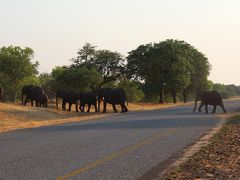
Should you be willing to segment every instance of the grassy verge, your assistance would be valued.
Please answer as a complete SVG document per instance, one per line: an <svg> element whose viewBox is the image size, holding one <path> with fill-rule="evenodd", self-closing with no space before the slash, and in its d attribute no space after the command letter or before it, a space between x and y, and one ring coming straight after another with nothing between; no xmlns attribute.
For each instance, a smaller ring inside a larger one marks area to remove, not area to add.
<svg viewBox="0 0 240 180"><path fill-rule="evenodd" d="M195 155L191 157L184 163L178 167L171 169L167 172L161 176L161 179L218 179L240 179L240 112L232 117L230 119L216 135L211 139L209 144L205 147L201 148Z"/></svg>
<svg viewBox="0 0 240 180"><path fill-rule="evenodd" d="M20 104L4 104L0 103L0 132L4 132L19 129L36 127L48 125L61 124L71 122L75 122L94 119L98 118L102 118L108 116L113 115L111 106L107 106L107 112L111 112L106 114L100 113L95 113L93 108L90 113L78 113L74 112L74 106L72 107L73 111L71 112L64 112L60 109L56 110L54 104L50 104L50 108L40 108L27 106L23 106ZM181 103L177 104L163 104L165 105L157 104L129 104L128 108L130 111L143 110L149 110L158 109L177 106L183 104ZM119 107L118 108L120 111Z"/></svg>

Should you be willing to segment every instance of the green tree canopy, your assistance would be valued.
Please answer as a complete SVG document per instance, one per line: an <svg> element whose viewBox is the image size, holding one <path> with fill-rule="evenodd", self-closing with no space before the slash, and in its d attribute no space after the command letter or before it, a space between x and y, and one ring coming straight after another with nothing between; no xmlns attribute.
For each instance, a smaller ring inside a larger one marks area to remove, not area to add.
<svg viewBox="0 0 240 180"><path fill-rule="evenodd" d="M148 84L152 84L151 89L155 88L155 92L158 93L159 92L160 97L159 102L163 103L163 89L164 89L172 94L173 100L175 102L177 101L176 97L178 93L184 92L186 94L186 90L195 88L200 86L207 82L207 78L210 69L208 61L205 57L192 46L184 41L172 40L170 39L159 43L142 45L136 49L130 52L127 58L128 62L127 67L127 71L129 76L137 80L141 80ZM196 74L199 73L200 80L197 80Z"/></svg>
<svg viewBox="0 0 240 180"><path fill-rule="evenodd" d="M78 54L77 58L72 59L73 63L72 67L84 67L92 71L95 71L100 74L101 78L101 81L95 81L95 84L92 84L92 90L96 92L97 91L104 85L111 83L116 82L120 79L121 79L122 75L124 72L125 64L124 66L125 59L121 54L117 52L113 52L109 50L96 50L96 46L91 45L90 43L86 43L77 53Z"/></svg>
<svg viewBox="0 0 240 180"><path fill-rule="evenodd" d="M138 82L131 80L124 79L122 80L118 83L118 87L124 89L126 93L128 103L129 102L139 102L143 99L144 95L143 91L141 90Z"/></svg>
<svg viewBox="0 0 240 180"><path fill-rule="evenodd" d="M12 46L8 46L10 47L4 47L0 48L0 80L1 86L3 86L8 97L10 101L15 101L17 96L17 92L21 89L21 87L23 84L24 80L25 80L31 77L35 78L34 77L38 72L37 73L38 62L32 62L32 60L34 56L34 51L30 48L27 47L23 49L17 46L16 47Z"/></svg>
<svg viewBox="0 0 240 180"><path fill-rule="evenodd" d="M64 66L62 67L57 67L53 69L51 74L52 78L51 85L53 91L55 91L61 89L71 89L80 92L89 91L94 84L97 83L101 83L102 79L100 74L94 68L90 69L87 68L83 66L73 67L68 67Z"/></svg>

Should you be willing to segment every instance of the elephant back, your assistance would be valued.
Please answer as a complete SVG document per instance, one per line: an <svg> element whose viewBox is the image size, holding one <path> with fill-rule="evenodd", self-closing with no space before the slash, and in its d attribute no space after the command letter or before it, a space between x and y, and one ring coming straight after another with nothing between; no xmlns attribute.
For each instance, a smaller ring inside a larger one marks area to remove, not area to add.
<svg viewBox="0 0 240 180"><path fill-rule="evenodd" d="M80 101L88 103L89 102L95 102L96 101L96 97L94 93L92 92L83 92L85 93L80 93L79 99Z"/></svg>
<svg viewBox="0 0 240 180"><path fill-rule="evenodd" d="M79 95L79 94L72 90L59 90L57 91L56 92L56 98L60 98L65 101L68 102L74 102L78 99Z"/></svg>
<svg viewBox="0 0 240 180"><path fill-rule="evenodd" d="M22 95L28 94L27 93L32 86L33 88L33 85L25 85L24 87L23 85L22 91Z"/></svg>
<svg viewBox="0 0 240 180"><path fill-rule="evenodd" d="M202 97L204 102L210 105L217 105L222 104L222 98L220 94L216 91L206 91L203 93L203 97Z"/></svg>
<svg viewBox="0 0 240 180"><path fill-rule="evenodd" d="M44 93L42 89L38 86L32 86L27 89L26 94L29 98L34 99L38 97L39 96L43 95Z"/></svg>
<svg viewBox="0 0 240 180"><path fill-rule="evenodd" d="M106 99L106 101L107 101L112 104L121 104L125 103L126 99L126 95L125 91L121 88L105 88L100 90L103 90L101 91L100 92L100 97Z"/></svg>

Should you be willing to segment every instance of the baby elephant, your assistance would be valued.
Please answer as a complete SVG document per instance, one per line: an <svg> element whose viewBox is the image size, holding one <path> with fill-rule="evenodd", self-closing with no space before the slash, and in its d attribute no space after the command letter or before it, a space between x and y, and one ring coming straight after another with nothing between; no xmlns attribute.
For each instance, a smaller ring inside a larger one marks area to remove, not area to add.
<svg viewBox="0 0 240 180"><path fill-rule="evenodd" d="M38 107L42 107L40 106L45 107L47 108L48 106L48 96L45 94L39 94L36 98L36 106Z"/></svg>
<svg viewBox="0 0 240 180"><path fill-rule="evenodd" d="M80 108L81 112L84 112L84 109L86 104L88 105L88 109L87 112L90 112L91 106L92 104L95 108L95 112L97 112L97 99L94 93L90 92L86 92L84 93L80 93L79 98L78 96L78 100L80 100L80 105L79 110Z"/></svg>

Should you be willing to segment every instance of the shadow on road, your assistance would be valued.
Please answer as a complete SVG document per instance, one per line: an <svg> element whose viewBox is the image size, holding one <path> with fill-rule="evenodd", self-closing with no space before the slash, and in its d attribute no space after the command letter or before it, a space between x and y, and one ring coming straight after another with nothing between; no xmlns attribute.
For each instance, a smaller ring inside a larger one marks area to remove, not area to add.
<svg viewBox="0 0 240 180"><path fill-rule="evenodd" d="M196 116L195 120L192 115L191 118L185 117L180 118L176 119L152 119L149 117L148 119L134 120L125 119L123 120L116 118L116 121L112 120L114 121L109 122L105 120L106 121L102 122L99 119L98 122L77 123L65 125L57 126L39 127L41 128L31 129L30 129L26 131L31 131L43 133L51 133L67 131L86 131L93 130L91 131L101 130L122 129L151 129L172 128L172 127L176 128L193 127L197 127L213 125L217 123L218 121L216 117L212 116L213 117L206 120L206 116Z"/></svg>

